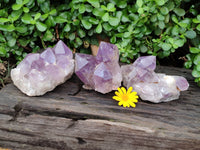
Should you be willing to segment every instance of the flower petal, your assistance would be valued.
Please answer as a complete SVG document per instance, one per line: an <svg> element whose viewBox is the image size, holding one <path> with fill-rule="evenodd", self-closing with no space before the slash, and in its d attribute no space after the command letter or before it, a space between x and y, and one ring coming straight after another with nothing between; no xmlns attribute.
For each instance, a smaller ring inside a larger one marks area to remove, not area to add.
<svg viewBox="0 0 200 150"><path fill-rule="evenodd" d="M114 99L118 101L122 100L121 99L121 98L117 96L113 96L113 100Z"/></svg>
<svg viewBox="0 0 200 150"><path fill-rule="evenodd" d="M116 90L115 95L118 95L116 96L121 97L121 94L117 91Z"/></svg>
<svg viewBox="0 0 200 150"><path fill-rule="evenodd" d="M119 93L122 94L123 94L122 90L120 89L122 88L118 88Z"/></svg>
<svg viewBox="0 0 200 150"><path fill-rule="evenodd" d="M127 89L127 94L130 94L132 92L133 88L131 87L129 87L128 91Z"/></svg>
<svg viewBox="0 0 200 150"><path fill-rule="evenodd" d="M120 107L123 103L123 101L120 101L118 104Z"/></svg>
<svg viewBox="0 0 200 150"><path fill-rule="evenodd" d="M130 105L135 108L136 107L135 103L129 102Z"/></svg>
<svg viewBox="0 0 200 150"><path fill-rule="evenodd" d="M121 89L123 92L123 94L126 94L126 89L123 87L121 87Z"/></svg>

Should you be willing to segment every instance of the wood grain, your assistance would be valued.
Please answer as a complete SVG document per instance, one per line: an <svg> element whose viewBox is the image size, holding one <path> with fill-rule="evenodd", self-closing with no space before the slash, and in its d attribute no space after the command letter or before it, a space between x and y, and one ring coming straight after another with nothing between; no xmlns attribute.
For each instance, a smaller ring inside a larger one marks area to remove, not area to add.
<svg viewBox="0 0 200 150"><path fill-rule="evenodd" d="M190 70L170 67L157 67L157 72L167 73L173 75L181 75L187 78L190 84L189 90L182 92L179 99L166 103L155 104L139 100L136 108L125 108L117 106L117 101L112 100L113 92L104 95L93 91L89 91L82 89L82 84L76 76L59 86L51 92L39 97L29 97L20 92L12 83L8 85L0 91L0 148L16 150L80 150L84 149L91 150L115 150L120 149L125 150L140 149L145 150L162 149L200 149L200 89L193 81Z"/></svg>

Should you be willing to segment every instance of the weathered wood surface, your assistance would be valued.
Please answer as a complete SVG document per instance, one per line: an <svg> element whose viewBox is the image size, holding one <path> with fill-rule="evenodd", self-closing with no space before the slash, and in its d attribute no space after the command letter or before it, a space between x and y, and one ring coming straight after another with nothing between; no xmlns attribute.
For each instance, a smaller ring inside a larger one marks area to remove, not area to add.
<svg viewBox="0 0 200 150"><path fill-rule="evenodd" d="M46 94L40 97L28 97L23 94L12 84L8 85L0 91L0 148L8 148L14 150L77 150L81 149L92 150L115 150L119 149L124 150L143 149L141 150L166 149L200 149L200 89L194 82L189 70L167 67L158 67L157 71L173 75L181 75L186 77L190 83L190 87L188 91L182 92L180 98L177 100L166 103L155 104L146 102L140 100L135 108L125 108L117 106L117 101L112 100L113 92L105 95L92 91L87 91L81 88L81 82L75 76L64 84L59 86L53 91Z"/></svg>

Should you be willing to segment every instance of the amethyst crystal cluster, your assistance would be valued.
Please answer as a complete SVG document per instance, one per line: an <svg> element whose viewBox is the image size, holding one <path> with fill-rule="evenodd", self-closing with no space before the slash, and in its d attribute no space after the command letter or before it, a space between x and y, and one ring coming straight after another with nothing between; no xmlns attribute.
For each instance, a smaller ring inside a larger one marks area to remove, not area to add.
<svg viewBox="0 0 200 150"><path fill-rule="evenodd" d="M75 72L76 74L84 84L83 88L88 89L93 89L104 94L117 89L120 85L121 87L122 76L120 67L118 63L119 57L119 51L116 45L104 42L101 42L99 48L97 56L95 56L84 54L78 54L78 52L75 56Z"/></svg>
<svg viewBox="0 0 200 150"><path fill-rule="evenodd" d="M184 91L188 89L189 85L187 81L184 77L178 76L171 76L163 74L155 73L154 71L156 67L156 57L154 56L145 56L137 59L133 64L129 65L125 65L120 68L122 69L123 81L124 85L128 88L128 87L132 86L135 91L137 92L141 99L149 101L156 103L163 102L172 101L170 100L178 99L180 94L180 91Z"/></svg>
<svg viewBox="0 0 200 150"><path fill-rule="evenodd" d="M53 90L56 86L64 82L71 77L74 71L74 64L73 55L70 49L61 41L60 41L52 48L48 48L40 54L38 53L32 54L28 54L25 58L16 68L11 70L11 77L14 83L21 91L29 96L35 96L42 95L49 91Z"/></svg>

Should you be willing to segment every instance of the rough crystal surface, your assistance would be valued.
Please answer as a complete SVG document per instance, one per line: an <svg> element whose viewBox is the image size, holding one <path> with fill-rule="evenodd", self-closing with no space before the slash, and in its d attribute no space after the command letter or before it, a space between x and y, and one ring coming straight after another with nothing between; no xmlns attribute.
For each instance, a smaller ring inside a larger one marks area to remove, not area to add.
<svg viewBox="0 0 200 150"><path fill-rule="evenodd" d="M70 49L60 40L55 46L54 48L48 48L40 54L39 53L29 54L25 57L23 61L15 68L11 70L11 77L14 83L21 91L29 96L37 96L42 95L49 91L53 90L56 86L64 82L71 77L74 71L74 64L73 55Z"/></svg>
<svg viewBox="0 0 200 150"><path fill-rule="evenodd" d="M120 67L118 63L119 57L119 52L117 46L114 45L109 43L103 42L101 42L99 48L97 56L94 56L86 54L78 54L78 52L75 56L75 72L76 74L84 84L83 88L88 89L94 89L94 90L104 94L117 89L120 85L121 87L122 76Z"/></svg>
<svg viewBox="0 0 200 150"><path fill-rule="evenodd" d="M180 94L180 91L184 91L188 89L189 85L187 81L184 77L180 76L171 76L154 72L154 71L156 67L156 57L154 56L145 56L138 58L133 64L129 65L125 65L121 67L122 71L123 81L124 84L128 89L131 85L133 88L138 94L141 98L141 99L149 101L156 103L163 102L165 102L173 100L178 99Z"/></svg>

